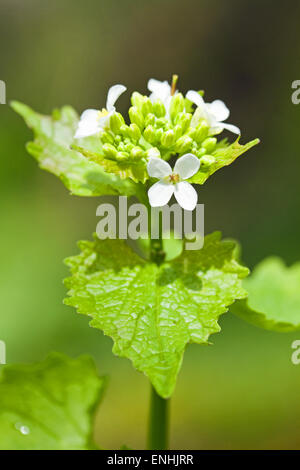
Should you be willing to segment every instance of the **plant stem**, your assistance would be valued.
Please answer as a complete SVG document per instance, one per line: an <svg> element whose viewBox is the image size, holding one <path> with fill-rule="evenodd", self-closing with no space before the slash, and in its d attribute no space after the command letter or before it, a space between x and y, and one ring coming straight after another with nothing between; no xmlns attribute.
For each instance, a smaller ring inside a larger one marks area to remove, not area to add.
<svg viewBox="0 0 300 470"><path fill-rule="evenodd" d="M169 411L168 412L169 405L169 401L159 396L151 384L150 410L148 430L148 449L153 450L166 450L168 445ZM151 240L151 208L148 206L149 222L150 254L150 260L158 265L159 265L164 261L165 255L163 248L163 243L162 224L161 215L160 213L159 228L159 240Z"/></svg>
<svg viewBox="0 0 300 470"><path fill-rule="evenodd" d="M169 409L169 400L164 399L158 395L153 386L151 386L150 411L149 421L148 436L148 450L163 450L167 449L168 445L168 439Z"/></svg>

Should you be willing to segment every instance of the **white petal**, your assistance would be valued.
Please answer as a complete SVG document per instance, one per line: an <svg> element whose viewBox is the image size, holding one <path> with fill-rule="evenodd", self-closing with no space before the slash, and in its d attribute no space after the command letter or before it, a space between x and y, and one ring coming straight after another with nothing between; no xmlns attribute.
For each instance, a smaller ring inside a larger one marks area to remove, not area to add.
<svg viewBox="0 0 300 470"><path fill-rule="evenodd" d="M108 92L106 105L106 109L110 112L113 108L115 103L120 96L122 94L125 92L127 88L125 86L118 84L111 87L110 88Z"/></svg>
<svg viewBox="0 0 300 470"><path fill-rule="evenodd" d="M78 124L78 127L74 137L77 138L81 138L85 137L90 136L99 132L100 128L99 127L99 112L96 110L92 109L88 109L82 113L80 120Z"/></svg>
<svg viewBox="0 0 300 470"><path fill-rule="evenodd" d="M99 111L95 109L87 109L82 113L80 118L80 122L83 121L87 122L89 121L93 121L97 120L97 119L99 115Z"/></svg>
<svg viewBox="0 0 300 470"><path fill-rule="evenodd" d="M176 162L174 169L174 173L179 175L182 179L187 179L189 178L198 172L200 165L200 160L194 155L190 153L188 153L179 158Z"/></svg>
<svg viewBox="0 0 300 470"><path fill-rule="evenodd" d="M231 124L223 123L219 123L220 125L223 129L227 129L227 130L236 134L239 134L240 136L241 132L240 129L236 126Z"/></svg>
<svg viewBox="0 0 300 470"><path fill-rule="evenodd" d="M160 158L156 157L150 157L150 158L147 165L147 170L150 177L158 178L161 179L171 174L172 170L169 164L165 161Z"/></svg>
<svg viewBox="0 0 300 470"><path fill-rule="evenodd" d="M197 105L197 106L201 108L205 108L206 106L204 101L201 95L197 92L193 90L189 90L186 95L186 98L190 101Z"/></svg>
<svg viewBox="0 0 300 470"><path fill-rule="evenodd" d="M154 207L158 207L166 205L168 203L174 192L174 185L164 181L160 181L151 186L148 192L149 201L151 206Z"/></svg>
<svg viewBox="0 0 300 470"><path fill-rule="evenodd" d="M190 183L184 181L176 184L174 194L177 201L182 208L186 210L193 211L196 206L198 198L197 192L196 191Z"/></svg>
<svg viewBox="0 0 300 470"><path fill-rule="evenodd" d="M159 81L155 79L150 79L148 82L148 89L152 92L149 98L153 101L160 99L165 105L166 107L166 102L171 96L171 87L167 81Z"/></svg>
<svg viewBox="0 0 300 470"><path fill-rule="evenodd" d="M219 100L216 100L211 103L207 104L210 114L211 112L214 116L215 120L220 122L225 120L229 117L230 113L229 109L227 107L223 101Z"/></svg>

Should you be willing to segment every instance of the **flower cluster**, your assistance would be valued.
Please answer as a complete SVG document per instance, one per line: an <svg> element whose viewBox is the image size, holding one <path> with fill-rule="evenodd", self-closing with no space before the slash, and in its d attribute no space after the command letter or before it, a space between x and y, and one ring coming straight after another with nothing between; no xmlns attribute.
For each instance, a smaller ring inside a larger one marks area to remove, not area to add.
<svg viewBox="0 0 300 470"><path fill-rule="evenodd" d="M216 166L217 151L220 145L215 137L225 129L239 135L241 131L235 126L224 122L229 116L229 110L222 101L216 100L211 103L205 103L201 93L193 90L188 91L185 97L176 88L177 76L173 76L172 84L152 79L148 81L149 97L134 91L131 97L131 106L128 112L130 123L126 123L122 115L116 111L115 104L120 95L127 90L123 85L116 85L110 88L107 98L106 108L101 110L88 109L81 115L75 137L81 140L82 147L77 147L84 155L100 164L109 172L117 174L123 178L131 178L137 182L144 182L151 178L158 178L162 175L163 181L151 188L149 195L150 205L164 205L170 198L173 193L182 206L192 210L197 202L197 197L192 196L189 183L180 181L185 177L180 176L180 172L176 173L176 164L174 177L166 181L166 177L173 174L170 167L166 162L172 157L179 158L177 163L180 167L180 157L185 156L185 173L189 178L199 171L200 166L207 172L210 167ZM87 152L84 148L85 138L95 134L99 134L99 147L96 152ZM152 171L154 163L159 168L158 162L165 168L166 174L157 176L159 172ZM156 198L152 197L156 187ZM162 196L158 197L158 187ZM183 200L192 202L182 204ZM224 140L220 143L224 146Z"/></svg>

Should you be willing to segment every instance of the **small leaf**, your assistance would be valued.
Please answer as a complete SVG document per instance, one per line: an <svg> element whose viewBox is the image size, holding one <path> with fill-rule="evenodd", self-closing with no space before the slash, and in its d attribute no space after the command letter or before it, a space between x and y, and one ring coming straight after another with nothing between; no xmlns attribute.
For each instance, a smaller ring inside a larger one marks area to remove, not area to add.
<svg viewBox="0 0 300 470"><path fill-rule="evenodd" d="M233 313L254 325L265 329L283 332L300 330L300 264L299 262L287 268L280 258L270 257L258 264L249 278L244 281L243 286L248 292L248 298L237 302L229 308Z"/></svg>
<svg viewBox="0 0 300 470"><path fill-rule="evenodd" d="M71 149L78 120L77 114L71 107L66 106L59 110L55 110L51 116L44 116L37 113L24 104L14 101L11 105L14 110L23 117L28 126L34 131L35 137L34 141L27 144L27 150L39 163L40 167L59 177L72 194L80 196L85 196L116 195L120 194L128 196L135 195L137 191L137 186L133 181L127 180L123 180L118 176L108 173L99 165L89 160L76 151ZM100 145L100 141L98 137L93 136L85 139L85 145L92 149Z"/></svg>
<svg viewBox="0 0 300 470"><path fill-rule="evenodd" d="M215 160L212 164L206 167L201 164L199 172L188 180L192 183L199 184L204 184L207 179L214 173L225 166L230 165L234 161L241 155L259 143L259 139L255 139L244 145L239 144L239 137L236 141L229 145L224 140L219 143L216 150L212 154Z"/></svg>
<svg viewBox="0 0 300 470"><path fill-rule="evenodd" d="M74 145L73 144L72 148L78 151L90 161L94 162L101 166L108 172L112 174L118 175L122 180L129 178L137 183L141 182L144 183L149 177L146 169L146 165L144 161L137 161L137 163L127 162L121 163L107 159L97 151L92 151L87 148L82 147Z"/></svg>
<svg viewBox="0 0 300 470"><path fill-rule="evenodd" d="M220 233L215 233L206 237L202 250L185 252L176 259L158 266L140 259L123 240L109 240L101 241L96 238L94 242L80 242L81 253L68 259L67 263L73 275L65 281L70 298L65 301L68 305L75 307L79 313L92 317L91 326L101 329L114 340L113 352L120 356L129 358L137 369L147 375L159 394L166 399L172 394L183 357L186 344L192 342L203 344L207 343L210 335L219 331L218 317L227 311L227 307L237 299L243 298L247 295L241 285L241 279L248 274L248 269L239 265L234 257L235 243L220 240Z"/></svg>
<svg viewBox="0 0 300 470"><path fill-rule="evenodd" d="M96 448L92 438L93 428L93 414L102 396L105 380L98 376L95 366L91 358L84 356L74 360L57 353L52 353L42 362L33 364L7 365L0 367L0 449L5 450L83 450Z"/></svg>

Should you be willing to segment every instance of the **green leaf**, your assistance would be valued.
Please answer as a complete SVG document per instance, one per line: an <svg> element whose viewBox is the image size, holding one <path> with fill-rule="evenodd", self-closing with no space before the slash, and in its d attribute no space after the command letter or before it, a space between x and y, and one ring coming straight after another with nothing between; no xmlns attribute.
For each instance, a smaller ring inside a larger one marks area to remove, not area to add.
<svg viewBox="0 0 300 470"><path fill-rule="evenodd" d="M265 329L283 332L300 330L300 261L288 268L280 258L270 257L258 264L249 278L244 281L243 286L248 292L248 298L237 302L229 309L234 313L245 320L254 325Z"/></svg>
<svg viewBox="0 0 300 470"><path fill-rule="evenodd" d="M137 163L127 162L121 163L107 159L99 151L92 151L87 148L82 147L75 145L71 146L89 160L89 161L94 162L103 167L107 172L112 173L119 176L123 180L130 177L134 182L139 183L139 182L144 183L149 177L146 168L146 164L142 161L138 161Z"/></svg>
<svg viewBox="0 0 300 470"><path fill-rule="evenodd" d="M214 173L225 166L229 165L235 161L238 157L259 143L259 139L253 140L244 145L239 144L239 137L236 141L229 145L224 140L219 143L216 150L212 154L215 160L210 166L201 165L198 173L188 180L192 183L200 184L204 184L207 179Z"/></svg>
<svg viewBox="0 0 300 470"><path fill-rule="evenodd" d="M84 356L74 360L57 353L52 353L42 362L33 364L7 365L0 367L0 449L5 450L82 450L95 448L92 438L93 426L93 415L96 407L101 399L105 380L98 376L94 363L91 358Z"/></svg>
<svg viewBox="0 0 300 470"><path fill-rule="evenodd" d="M243 298L247 295L241 285L241 279L248 274L248 269L239 265L234 257L235 243L220 240L220 232L206 236L203 250L195 251L186 251L176 259L158 266L140 259L123 240L109 240L101 241L96 238L93 242L84 241L79 243L81 253L68 259L67 263L73 275L65 281L70 298L66 299L66 303L76 308L78 312L92 317L91 326L101 329L114 340L113 352L120 356L129 358L137 369L147 375L159 394L166 398L172 394L183 357L185 347L188 342L203 344L207 343L210 335L219 331L218 317L227 311L227 307L237 299Z"/></svg>
<svg viewBox="0 0 300 470"><path fill-rule="evenodd" d="M18 102L13 102L11 105L14 110L23 117L29 128L33 129L35 137L34 141L27 144L27 150L39 163L40 167L59 177L72 194L80 196L85 196L116 195L120 194L128 196L135 195L137 191L137 186L133 181L127 180L123 180L118 176L108 173L98 164L89 160L76 151L71 149L74 134L77 127L78 119L77 113L71 107L66 106L59 110L55 110L51 116L44 116L37 113L27 106ZM93 136L85 139L85 144L88 148L92 149L101 144L97 137Z"/></svg>

